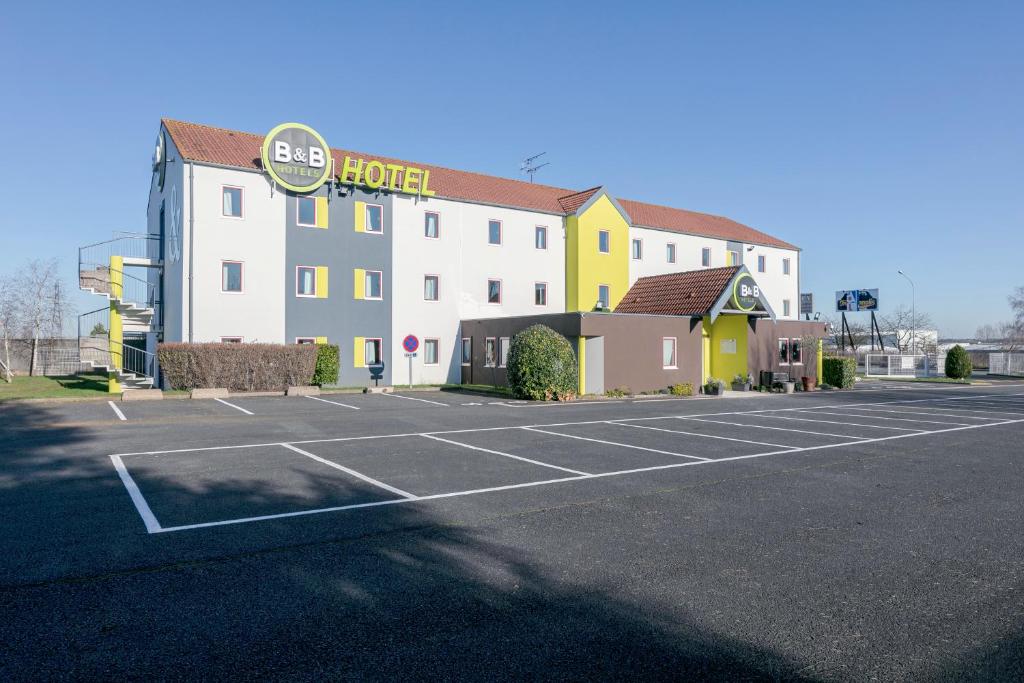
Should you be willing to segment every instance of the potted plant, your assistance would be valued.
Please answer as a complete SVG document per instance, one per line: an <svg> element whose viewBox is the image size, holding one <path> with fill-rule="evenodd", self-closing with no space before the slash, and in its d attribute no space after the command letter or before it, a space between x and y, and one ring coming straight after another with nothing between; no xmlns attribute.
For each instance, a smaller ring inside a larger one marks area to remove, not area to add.
<svg viewBox="0 0 1024 683"><path fill-rule="evenodd" d="M732 391L750 391L753 383L753 376L748 372L745 376L741 374L736 374L732 380Z"/></svg>
<svg viewBox="0 0 1024 683"><path fill-rule="evenodd" d="M817 356L819 343L823 337L815 334L806 334L801 339L801 345L803 352L807 357L804 366L805 370L810 371L817 366ZM805 375L801 377L802 390L807 391L813 391L816 387L819 379L814 375Z"/></svg>
<svg viewBox="0 0 1024 683"><path fill-rule="evenodd" d="M801 377L802 387L804 391L812 391L815 389L817 382L817 378L813 376L805 376L807 375Z"/></svg>
<svg viewBox="0 0 1024 683"><path fill-rule="evenodd" d="M720 396L724 389L724 381L709 376L703 386L704 395Z"/></svg>

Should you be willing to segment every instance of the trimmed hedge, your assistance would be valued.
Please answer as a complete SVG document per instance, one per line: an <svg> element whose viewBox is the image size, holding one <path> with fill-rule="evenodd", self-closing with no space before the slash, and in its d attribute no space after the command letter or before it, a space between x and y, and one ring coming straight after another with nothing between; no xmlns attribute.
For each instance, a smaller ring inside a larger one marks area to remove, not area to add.
<svg viewBox="0 0 1024 683"><path fill-rule="evenodd" d="M852 388L855 382L857 367L857 360L853 357L825 356L822 361L823 376L820 380L824 383L838 388L845 389Z"/></svg>
<svg viewBox="0 0 1024 683"><path fill-rule="evenodd" d="M318 348L314 345L300 345L217 343L167 343L158 345L157 354L162 374L172 389L218 388L223 387L233 391L266 391L283 390L290 386L305 386L311 384L317 364Z"/></svg>
<svg viewBox="0 0 1024 683"><path fill-rule="evenodd" d="M332 385L338 382L340 366L340 351L338 345L324 344L318 344L316 361L312 384L317 386Z"/></svg>
<svg viewBox="0 0 1024 683"><path fill-rule="evenodd" d="M549 327L537 324L521 331L512 338L507 362L507 374L510 387L516 397L533 400L573 400L578 389L578 375L576 355L567 339Z"/></svg>
<svg viewBox="0 0 1024 683"><path fill-rule="evenodd" d="M945 373L947 377L955 379L965 379L971 376L973 369L972 361L967 351L961 345L956 345L948 351L945 360Z"/></svg>

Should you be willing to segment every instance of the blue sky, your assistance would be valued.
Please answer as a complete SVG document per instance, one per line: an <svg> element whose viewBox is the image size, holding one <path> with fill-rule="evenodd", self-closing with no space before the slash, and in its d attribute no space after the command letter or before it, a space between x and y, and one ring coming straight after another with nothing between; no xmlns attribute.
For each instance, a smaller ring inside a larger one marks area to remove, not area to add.
<svg viewBox="0 0 1024 683"><path fill-rule="evenodd" d="M619 196L725 215L802 246L802 285L824 309L836 288L878 287L883 308L910 302L910 286L895 273L901 267L917 281L918 309L931 313L944 335L971 335L978 325L1010 318L1005 296L1024 281L1024 77L1024 3L955 2L453 3L205 3L22 3L6 8L0 27L3 153L0 169L0 271L11 270L26 258L58 256L72 285L78 245L107 238L112 230L144 231L152 146L161 116L263 133L281 121L302 120L338 146L515 178L521 158L545 150L550 163L537 180L574 189L603 183Z"/></svg>

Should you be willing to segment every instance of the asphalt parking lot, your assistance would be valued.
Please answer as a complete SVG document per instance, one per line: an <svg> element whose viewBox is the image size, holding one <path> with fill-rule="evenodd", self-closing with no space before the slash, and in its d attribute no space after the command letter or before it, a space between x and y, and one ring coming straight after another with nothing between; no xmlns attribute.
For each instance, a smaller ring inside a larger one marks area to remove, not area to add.
<svg viewBox="0 0 1024 683"><path fill-rule="evenodd" d="M854 391L730 399L647 399L565 404L537 404L442 392L281 398L234 397L221 401L103 402L0 405L0 532L7 550L0 562L0 674L6 681L51 678L334 678L463 677L808 679L1020 679L1024 672L1023 447L1024 385L1007 382L967 387L875 382Z"/></svg>

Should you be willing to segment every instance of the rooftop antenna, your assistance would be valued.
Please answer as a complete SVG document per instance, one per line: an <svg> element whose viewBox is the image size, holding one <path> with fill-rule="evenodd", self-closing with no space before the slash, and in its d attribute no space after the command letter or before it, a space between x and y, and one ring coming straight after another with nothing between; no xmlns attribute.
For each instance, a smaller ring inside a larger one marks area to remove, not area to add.
<svg viewBox="0 0 1024 683"><path fill-rule="evenodd" d="M521 163L520 170L529 176L529 181L533 183L535 173L545 166L549 165L550 162L536 164L536 160L543 156L547 152L542 152L538 154L527 158Z"/></svg>

